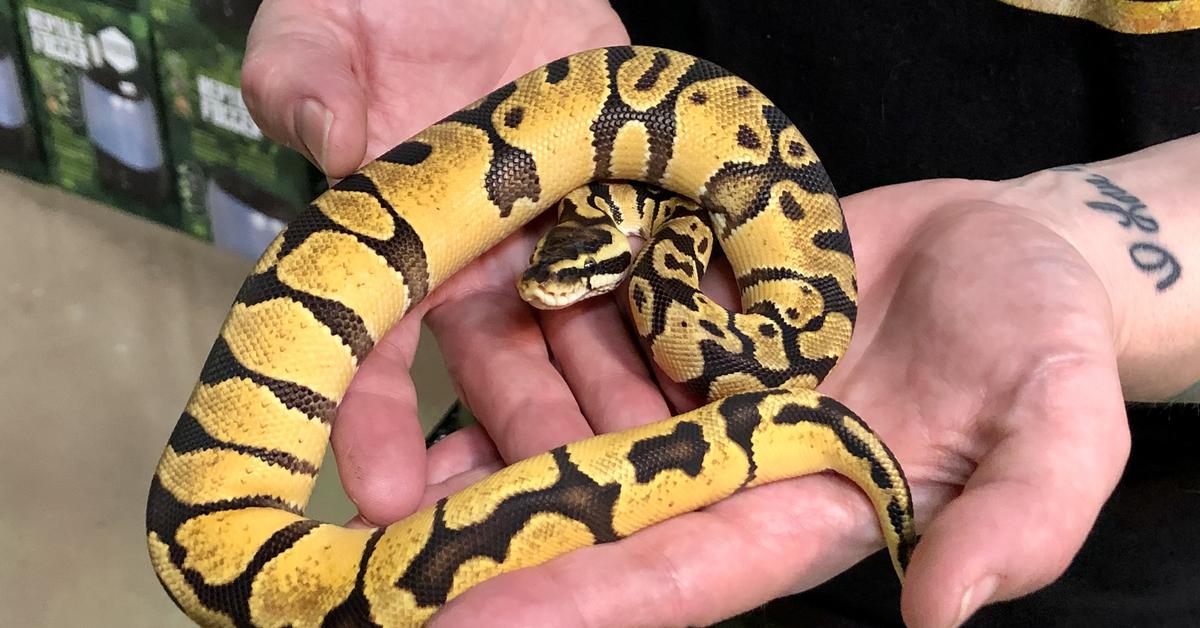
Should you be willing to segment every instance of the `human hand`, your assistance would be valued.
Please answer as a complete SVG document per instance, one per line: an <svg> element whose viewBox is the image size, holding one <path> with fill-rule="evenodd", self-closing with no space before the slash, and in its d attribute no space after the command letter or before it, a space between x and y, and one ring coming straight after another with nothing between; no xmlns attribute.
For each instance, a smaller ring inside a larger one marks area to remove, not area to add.
<svg viewBox="0 0 1200 628"><path fill-rule="evenodd" d="M581 49L628 43L622 23L603 0L560 0L439 2L434 0L325 2L316 0L264 0L248 39L242 84L247 106L267 135L302 152L333 178L343 177L426 126L536 66ZM516 298L510 268L533 244L536 233L525 229L477 261L424 301L378 344L343 401L332 441L345 488L366 521L392 521L407 513L426 496L424 478L436 485L447 475L437 454L426 464L424 439L416 418L415 390L408 374L423 318L428 312L444 339L465 330L488 331L496 354L515 360L510 372L527 373L512 384L514 392L545 387L539 382L551 365L529 366L523 360L545 356L546 343L537 324ZM438 450L452 452L460 436ZM460 378L469 385L478 383L469 375ZM570 397L564 384L559 396Z"/></svg>
<svg viewBox="0 0 1200 628"><path fill-rule="evenodd" d="M1200 218L1187 205L1198 185L1187 166L1200 156L1200 136L1193 136L1074 172L1047 171L1012 181L926 181L882 188L843 199L859 265L860 318L848 353L821 388L860 413L892 447L912 483L923 536L908 571L902 602L905 619L913 626L955 626L986 602L1017 597L1056 580L1077 552L1124 467L1130 442L1122 399L1164 400L1200 377L1200 322L1192 316L1200 294L1178 269L1200 265L1200 250L1181 244L1181 238L1200 227ZM751 489L702 511L671 519L615 544L586 548L540 566L487 581L452 601L437 618L450 626L500 618L514 625L664 625L708 623L821 582L865 556L880 543L872 510L857 490L836 479L818 475ZM730 306L735 300L727 274L708 283L714 298ZM1163 254L1153 259L1131 253L1150 244ZM1099 202L1124 204L1130 220ZM503 398L504 385L481 390ZM603 363L605 358L591 350L586 359Z"/></svg>
<svg viewBox="0 0 1200 628"><path fill-rule="evenodd" d="M615 13L601 0L528 0L520 1L356 0L329 2L322 0L264 0L250 32L242 75L243 92L249 109L266 135L306 155L330 177L343 178L371 159L498 86L556 58L588 48L629 43L627 35Z"/></svg>
<svg viewBox="0 0 1200 628"><path fill-rule="evenodd" d="M821 389L859 412L883 437L901 461L914 488L925 534L911 565L904 594L905 615L913 625L944 626L989 600L1018 596L1055 580L1073 557L1123 468L1129 442L1115 354L1112 308L1103 285L1086 260L1030 207L992 201L1010 190L1004 184L942 180L889 187L844 199L859 262L860 319L850 350ZM781 595L811 587L864 557L878 544L873 511L857 491L830 477L793 480L747 491L703 511L678 517L612 545L584 549L540 567L489 580L450 603L439 618L453 625L500 617L514 625L662 625L708 623ZM473 458L484 470L511 459L479 448ZM599 347L590 347L578 359L601 363ZM577 359L569 344L554 354L566 363ZM510 396L503 386L483 387L494 399ZM580 342L593 343L597 334L581 327ZM625 389L607 387L609 399ZM650 379L635 367L629 375ZM666 417L662 410L643 420ZM471 344L487 342L482 333Z"/></svg>

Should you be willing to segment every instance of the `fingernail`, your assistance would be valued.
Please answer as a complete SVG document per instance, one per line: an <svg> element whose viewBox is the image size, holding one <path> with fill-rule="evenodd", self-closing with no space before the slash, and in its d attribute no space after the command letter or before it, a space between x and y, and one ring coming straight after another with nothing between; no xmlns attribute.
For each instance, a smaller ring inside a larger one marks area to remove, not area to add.
<svg viewBox="0 0 1200 628"><path fill-rule="evenodd" d="M959 613L952 626L956 627L961 625L984 604L989 601L998 588L999 580L996 575L990 575L981 578L967 588L960 603Z"/></svg>
<svg viewBox="0 0 1200 628"><path fill-rule="evenodd" d="M300 102L296 107L294 114L295 131L307 151L318 167L324 172L327 153L328 138L333 122L333 115L317 100L309 98Z"/></svg>

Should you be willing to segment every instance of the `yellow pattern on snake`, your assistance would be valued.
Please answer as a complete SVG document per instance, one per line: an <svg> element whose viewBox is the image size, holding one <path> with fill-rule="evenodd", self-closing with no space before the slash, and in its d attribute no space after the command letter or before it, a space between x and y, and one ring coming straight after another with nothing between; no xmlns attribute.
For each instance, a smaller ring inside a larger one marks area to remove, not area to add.
<svg viewBox="0 0 1200 628"><path fill-rule="evenodd" d="M897 461L872 431L846 407L814 391L849 342L856 311L856 286L849 238L833 187L810 145L785 115L754 88L716 65L674 51L618 46L579 53L541 67L414 136L324 193L273 242L241 289L157 468L147 503L147 533L152 566L174 601L198 623L216 626L421 625L447 601L480 581L590 545L618 540L655 523L714 503L746 487L831 469L851 479L870 497L900 577L915 542L910 491ZM706 396L710 403L692 412L626 431L597 436L524 460L393 525L373 530L344 529L302 516L326 446L330 422L355 370L378 339L421 298L470 261L562 198L560 226L547 235L520 283L523 295L548 308L607 289L633 266L629 293L637 330L664 371ZM718 244L731 260L741 292L742 312L729 313L696 290L710 252ZM618 232L644 229L652 239L632 263ZM588 185L600 181L640 181L655 187Z"/></svg>

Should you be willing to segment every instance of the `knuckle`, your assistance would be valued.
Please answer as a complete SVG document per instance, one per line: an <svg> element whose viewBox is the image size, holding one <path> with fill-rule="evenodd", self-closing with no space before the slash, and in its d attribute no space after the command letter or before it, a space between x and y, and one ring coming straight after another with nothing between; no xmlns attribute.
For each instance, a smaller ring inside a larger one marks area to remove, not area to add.
<svg viewBox="0 0 1200 628"><path fill-rule="evenodd" d="M263 62L261 56L248 53L243 64L241 74L241 84L243 97L252 114L261 111L261 104L265 99L267 92L267 86L271 69L269 64Z"/></svg>

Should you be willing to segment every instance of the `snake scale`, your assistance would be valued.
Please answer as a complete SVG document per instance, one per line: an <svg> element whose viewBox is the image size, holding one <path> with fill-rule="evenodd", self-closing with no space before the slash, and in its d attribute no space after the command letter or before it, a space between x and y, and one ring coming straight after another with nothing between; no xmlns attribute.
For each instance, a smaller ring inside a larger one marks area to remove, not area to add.
<svg viewBox="0 0 1200 628"><path fill-rule="evenodd" d="M845 406L813 390L845 351L855 321L857 289L850 241L835 191L813 149L787 117L755 88L712 63L670 50L625 46L586 51L554 61L502 87L404 142L324 192L273 241L242 286L152 478L146 518L149 553L159 579L175 603L199 624L218 626L420 625L448 600L485 579L597 543L616 541L656 522L715 503L743 488L831 469L855 482L873 502L896 569L901 578L916 539L909 488L896 460L874 433ZM366 531L321 523L303 517L340 399L370 348L407 310L466 264L557 202L560 222L545 236L519 283L524 298L549 308L609 289L627 275L635 328L660 368L710 401L700 409L634 429L596 436L517 463L390 526ZM731 261L741 293L741 312L728 312L698 291L700 276L717 245ZM623 234L638 232L651 238L635 260Z"/></svg>

